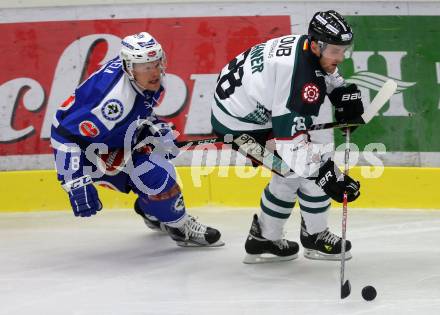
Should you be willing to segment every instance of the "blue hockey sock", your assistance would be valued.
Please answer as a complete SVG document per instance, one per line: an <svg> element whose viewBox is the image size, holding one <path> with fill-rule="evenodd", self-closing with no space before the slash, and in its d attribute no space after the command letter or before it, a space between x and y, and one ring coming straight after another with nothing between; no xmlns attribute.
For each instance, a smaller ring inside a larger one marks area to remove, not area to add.
<svg viewBox="0 0 440 315"><path fill-rule="evenodd" d="M161 222L167 225L175 227L181 226L186 219L186 212L182 194L176 182L169 190L160 194L152 196L140 196L137 201L137 203L141 210L148 215L156 217Z"/></svg>

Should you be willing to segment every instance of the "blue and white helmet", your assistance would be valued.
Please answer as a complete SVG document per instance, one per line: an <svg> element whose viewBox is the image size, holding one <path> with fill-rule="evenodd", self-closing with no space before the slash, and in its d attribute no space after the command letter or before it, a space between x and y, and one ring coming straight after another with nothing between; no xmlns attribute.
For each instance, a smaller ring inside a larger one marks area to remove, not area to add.
<svg viewBox="0 0 440 315"><path fill-rule="evenodd" d="M134 79L132 71L133 71L133 63L143 63L152 62L157 60L161 60L165 65L165 54L160 44L153 36L146 32L142 32L137 34L127 36L123 39L121 43L122 45L120 53L120 57L123 63L123 70L127 73L128 77L132 80Z"/></svg>

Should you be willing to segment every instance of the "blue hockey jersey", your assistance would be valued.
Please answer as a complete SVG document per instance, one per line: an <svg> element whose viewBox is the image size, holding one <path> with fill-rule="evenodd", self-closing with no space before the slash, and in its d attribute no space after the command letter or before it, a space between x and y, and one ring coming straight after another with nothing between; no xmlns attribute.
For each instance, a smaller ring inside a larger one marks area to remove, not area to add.
<svg viewBox="0 0 440 315"><path fill-rule="evenodd" d="M69 143L75 143L84 151L91 143L102 143L108 146L109 150L123 148L125 135L130 125L136 121L139 125L141 121L151 117L153 113L153 108L164 90L162 86L157 92L143 91L132 82L128 78L124 73L121 60L117 57L108 62L99 70L93 74L76 89L73 95L64 102L55 114L51 132L51 143L54 149L59 150Z"/></svg>

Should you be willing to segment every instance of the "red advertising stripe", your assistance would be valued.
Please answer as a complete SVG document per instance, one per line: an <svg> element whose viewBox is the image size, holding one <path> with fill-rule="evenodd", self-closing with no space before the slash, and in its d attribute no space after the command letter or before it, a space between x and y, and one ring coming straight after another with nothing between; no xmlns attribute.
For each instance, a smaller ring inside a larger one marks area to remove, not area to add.
<svg viewBox="0 0 440 315"><path fill-rule="evenodd" d="M186 98L174 101L183 103L179 110L167 117L182 135L182 141L191 137L184 134L194 83L190 76L197 74L217 74L224 65L239 53L253 45L271 38L290 33L290 18L285 16L162 18L150 19L136 19L46 22L0 24L0 32L3 36L0 46L2 52L0 78L0 120L0 156L12 155L45 154L52 152L47 138L53 111L69 98L77 85L89 75L100 67L104 59L111 59L117 54L120 39L124 36L142 31L148 31L160 41L166 51L168 62L167 72L175 76L186 86ZM211 94L206 94L207 106Z"/></svg>

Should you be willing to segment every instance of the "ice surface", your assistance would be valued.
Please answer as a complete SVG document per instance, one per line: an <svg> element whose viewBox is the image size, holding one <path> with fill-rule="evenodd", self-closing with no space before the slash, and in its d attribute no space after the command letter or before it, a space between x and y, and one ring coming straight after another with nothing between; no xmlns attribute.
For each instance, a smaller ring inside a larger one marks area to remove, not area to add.
<svg viewBox="0 0 440 315"><path fill-rule="evenodd" d="M440 211L390 209L386 210L349 209L347 237L353 242L353 259L347 262L346 274L352 285L352 294L342 302L339 298L339 262L310 261L301 256L290 262L255 265L246 265L241 262L244 254L244 243L255 209L206 208L189 210L204 223L208 223L221 230L226 246L221 248L180 248L167 236L147 229L140 218L132 210L102 211L93 218L76 218L68 211L0 214L0 314L73 314L77 315L144 314L217 314L221 315L242 314L251 315L300 314L440 314ZM296 208L286 227L287 238L298 241L300 221ZM379 296L372 302L363 301L360 290L366 285L375 285ZM340 209L331 209L329 221L331 230L340 234Z"/></svg>

